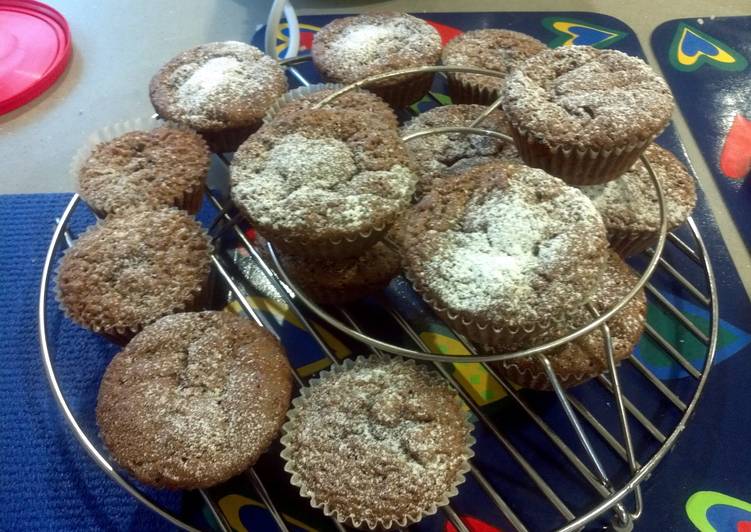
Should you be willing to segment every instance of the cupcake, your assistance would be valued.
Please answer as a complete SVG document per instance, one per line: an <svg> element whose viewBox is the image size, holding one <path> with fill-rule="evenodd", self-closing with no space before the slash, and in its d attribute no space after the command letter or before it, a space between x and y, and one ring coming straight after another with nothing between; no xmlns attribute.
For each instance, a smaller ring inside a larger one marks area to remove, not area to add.
<svg viewBox="0 0 751 532"><path fill-rule="evenodd" d="M202 134L214 152L235 151L244 140L261 125L264 116L269 108L287 89L287 83L283 68L276 61L253 46L241 42L229 41L204 44L182 52L164 65L152 79L149 87L151 102L161 117L188 126Z"/></svg>
<svg viewBox="0 0 751 532"><path fill-rule="evenodd" d="M373 246L365 250L362 255L350 258L329 260L321 258L315 259L277 253L281 266L292 281L305 295L317 303L337 305L349 303L383 290L401 271L400 256L395 250L380 241ZM259 236L255 241L262 253L268 255L265 239Z"/></svg>
<svg viewBox="0 0 751 532"><path fill-rule="evenodd" d="M187 128L175 127L168 124L154 129L131 131L84 149L75 171L78 182L79 193L93 211L101 217L141 206L157 208L174 206L194 213L199 210L203 196L203 190L210 162L208 148L202 137Z"/></svg>
<svg viewBox="0 0 751 532"><path fill-rule="evenodd" d="M312 48L312 58L316 67L327 81L350 84L370 76L408 68L436 65L440 59L441 49L441 39L438 31L425 21L404 13L372 13L355 16L339 18L327 24L315 35ZM422 98L430 89L433 78L433 72L421 74L401 76L369 84L365 87L375 93L396 108L405 107Z"/></svg>
<svg viewBox="0 0 751 532"><path fill-rule="evenodd" d="M433 514L454 495L468 470L474 441L466 412L455 391L436 373L411 361L384 357L360 357L354 361L348 360L312 381L293 402L293 407L288 414L289 421L282 427L282 458L286 461L285 470L292 475L291 483L300 488L300 495L311 498L311 504L341 523L363 529L388 529L407 526Z"/></svg>
<svg viewBox="0 0 751 532"><path fill-rule="evenodd" d="M448 66L462 66L493 70L501 73L504 77L493 77L463 72L447 73L449 93L454 103L488 105L498 98L507 76L528 58L546 49L544 44L531 36L518 32L500 29L480 29L466 32L457 36L447 43L442 52L441 63Z"/></svg>
<svg viewBox="0 0 751 532"><path fill-rule="evenodd" d="M280 115L242 145L233 159L230 169L233 201L258 231L285 254L330 259L357 256L376 242L406 207L414 190L416 177L410 169L408 154L396 131L361 111L330 109L307 109L293 113Z"/></svg>
<svg viewBox="0 0 751 532"><path fill-rule="evenodd" d="M586 186L580 188L593 202L602 215L611 245L623 257L635 255L656 244L659 238L660 213L656 190L646 168L641 161L637 161L632 168L616 180L600 185ZM696 192L693 178L672 153L652 143L644 153L662 187L668 231L672 231L685 222L696 204Z"/></svg>
<svg viewBox="0 0 751 532"><path fill-rule="evenodd" d="M513 144L490 136L461 133L456 132L426 135L409 140L406 144L419 175L415 196L418 199L429 192L435 182L439 182L444 176L452 174L455 166L466 169L466 161L478 159L486 163L491 157L506 158L517 158L517 153ZM402 126L400 133L403 136L426 129L441 127L466 127L481 114L486 111L485 107L478 105L448 105L431 109L413 118ZM496 109L477 127L510 135L510 130L504 114Z"/></svg>
<svg viewBox="0 0 751 532"><path fill-rule="evenodd" d="M533 341L565 319L567 314L579 308L599 283L605 264L608 245L602 219L592 203L583 193L542 171L511 162L498 160L471 168L464 173L440 183L411 210L403 235L405 272L419 293L449 325L475 342L496 347L523 341Z"/></svg>
<svg viewBox="0 0 751 532"><path fill-rule="evenodd" d="M384 126L398 128L398 119L392 108L382 99L370 91L359 89L354 89L339 96L323 107L338 109L344 109L356 111L362 111L381 121ZM274 103L264 119L265 123L270 122L277 114L293 112L311 107L345 85L325 83L303 87L299 87L289 91Z"/></svg>
<svg viewBox="0 0 751 532"><path fill-rule="evenodd" d="M291 399L292 379L283 349L272 335L247 319L225 312L178 313L162 318L145 328L108 365L100 385L96 410L96 417L102 439L116 462L141 482L152 486L176 489L194 489L211 487L242 473L252 466L275 438L284 420Z"/></svg>
<svg viewBox="0 0 751 532"><path fill-rule="evenodd" d="M120 342L126 341L145 326L168 314L195 309L199 306L201 295L208 283L211 259L211 245L204 229L191 217L183 211L172 209L130 211L110 216L82 234L64 254L57 273L58 299L67 316L80 325Z"/></svg>
<svg viewBox="0 0 751 532"><path fill-rule="evenodd" d="M560 383L565 387L571 387L582 383L608 370L607 355L601 330L599 328L557 349L546 354ZM617 363L629 357L643 333L646 318L647 304L644 292L640 291L632 300L608 321L612 341L614 358ZM599 312L603 312L619 302L638 281L639 277L616 253L610 252L605 273L590 302ZM532 389L547 390L552 389L543 368L536 357L524 357L492 363L497 370L519 386ZM569 315L556 331L551 331L551 337L561 337L591 322L594 318L585 307L581 307Z"/></svg>
<svg viewBox="0 0 751 532"><path fill-rule="evenodd" d="M508 77L503 92L503 108L511 124L513 136L522 158L528 165L542 169L575 185L593 185L613 180L628 170L650 143L667 125L674 105L672 95L664 80L640 59L614 50L602 50L584 46L570 46L543 51L529 59Z"/></svg>

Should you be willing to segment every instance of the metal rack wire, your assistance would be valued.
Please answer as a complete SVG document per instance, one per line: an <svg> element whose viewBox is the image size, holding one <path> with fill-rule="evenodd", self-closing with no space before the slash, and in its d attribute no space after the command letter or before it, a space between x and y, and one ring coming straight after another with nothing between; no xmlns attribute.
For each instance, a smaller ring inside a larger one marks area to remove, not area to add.
<svg viewBox="0 0 751 532"><path fill-rule="evenodd" d="M661 237L654 251L647 252L649 260L639 282L625 299L601 314L590 306L594 321L561 339L525 351L501 355L480 354L462 335L454 334L471 356L460 357L432 352L407 318L388 305L383 308L394 328L405 333L410 345L396 345L367 334L364 324L343 307L320 308L295 286L281 267L272 246L268 246L271 261L264 260L237 223L242 221L231 202L208 190L206 195L220 212L210 227L217 243L228 235L239 241L270 284L311 335L332 364L340 362L310 321L309 312L374 353L387 352L428 361L451 383L495 441L521 469L529 482L563 522L550 526L561 531L578 530L612 508L611 527L628 531L644 510L640 486L676 442L694 410L707 379L716 348L719 318L715 281L705 247L695 223L690 218L687 224L693 243L665 232L664 204L658 181L645 160L658 194L661 218ZM705 346L702 368L698 369L649 323L645 333L693 382L686 401L634 356L626 362L650 387L653 399L681 416L666 432L627 396L614 360L607 320L644 286L653 300ZM532 465L528 449L516 444L464 389L450 370L451 364L479 362L508 396L529 425L537 430L561 460L560 468L570 470L592 495L585 511L574 511L556 486ZM613 399L620 435L608 429L608 422L559 384L544 351L599 328L604 338L609 371L585 386L599 386ZM45 261L39 300L39 332L46 373L54 395L74 433L87 452L105 472L141 502L176 525L188 530L194 529L139 490L130 480L119 473L85 434L68 405L55 374L52 347L47 334L46 305L53 262L59 248L70 239L66 232L72 213L79 204L79 196L74 196L58 222ZM489 365L489 361L531 355L539 357L574 436L573 438L554 428L528 400ZM708 329L699 329L649 281L653 273L658 270L679 284L710 313ZM272 329L264 314L255 310L247 300L246 283L229 264L230 259L220 244L212 259L213 266L244 312L262 326ZM517 531L528 530L527 518L519 508L515 508L474 463L470 475L495 507ZM281 531L288 528L264 485L263 479L252 469L246 475ZM482 120L500 102L496 102L467 128L441 128L411 136L452 131L505 137L499 133L478 128ZM595 437L619 458L619 471L607 470L591 438ZM331 95L322 104L349 90L375 80L423 70L447 70L440 66L389 73L356 83ZM215 502L211 489L201 493L222 530L231 530ZM469 530L457 511L450 505L441 510L458 531ZM631 427L637 427L650 437L650 446L636 447ZM664 246L686 259L674 264L663 256ZM688 280L699 273L704 279L704 291ZM627 506L626 498L633 494L633 508ZM303 379L293 370L298 385L304 385ZM498 75L490 71L469 69L486 75ZM297 58L287 62L290 66L304 59ZM343 530L341 525L332 520L332 527Z"/></svg>

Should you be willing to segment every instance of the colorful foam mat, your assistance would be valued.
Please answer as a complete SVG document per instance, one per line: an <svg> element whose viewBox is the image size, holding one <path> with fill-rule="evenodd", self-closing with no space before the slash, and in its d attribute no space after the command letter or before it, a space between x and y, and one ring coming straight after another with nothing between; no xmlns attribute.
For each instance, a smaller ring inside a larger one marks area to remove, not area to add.
<svg viewBox="0 0 751 532"><path fill-rule="evenodd" d="M651 46L663 72L675 96L680 109L721 193L728 210L747 247L751 245L751 147L751 49L751 16L739 17L709 17L694 19L678 19L662 23L652 34Z"/></svg>

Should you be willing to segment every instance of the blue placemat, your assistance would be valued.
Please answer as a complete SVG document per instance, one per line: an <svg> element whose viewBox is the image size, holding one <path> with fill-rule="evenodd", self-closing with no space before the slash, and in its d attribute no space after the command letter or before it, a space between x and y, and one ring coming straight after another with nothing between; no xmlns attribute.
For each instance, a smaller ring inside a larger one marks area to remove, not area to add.
<svg viewBox="0 0 751 532"><path fill-rule="evenodd" d="M0 477L0 530L170 530L165 521L138 503L101 471L85 453L65 424L50 392L43 368L37 336L37 300L42 267L56 217L61 214L71 195L67 194L0 196L0 293L3 297L4 315L0 325ZM56 366L65 394L70 397L72 411L79 413L85 429L91 435L97 434L93 424L93 405L102 371L115 351L112 345L62 319L52 301L50 329L54 340L59 341ZM160 493L156 495L177 511L195 502L181 494ZM74 226L80 231L92 219L77 215Z"/></svg>
<svg viewBox="0 0 751 532"><path fill-rule="evenodd" d="M751 30L751 16L738 17L714 17L672 20L659 25L652 35L651 44L660 66L702 154L732 218L746 245L751 246L751 107L751 42L748 37Z"/></svg>

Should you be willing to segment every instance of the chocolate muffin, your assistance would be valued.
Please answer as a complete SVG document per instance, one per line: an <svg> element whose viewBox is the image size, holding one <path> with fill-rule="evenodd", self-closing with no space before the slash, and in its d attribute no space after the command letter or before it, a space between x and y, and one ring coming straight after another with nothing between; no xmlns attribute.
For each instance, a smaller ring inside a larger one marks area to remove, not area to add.
<svg viewBox="0 0 751 532"><path fill-rule="evenodd" d="M234 41L210 43L194 47L179 54L162 67L152 79L149 88L151 101L156 111L163 118L187 125L201 133L215 152L235 151L242 142L261 125L263 117L269 108L287 89L287 83L283 68L273 59L251 45Z"/></svg>
<svg viewBox="0 0 751 532"><path fill-rule="evenodd" d="M320 258L316 259L278 253L277 256L285 272L303 293L318 304L346 304L380 291L386 287L392 279L401 272L401 259L396 251L382 242L378 242L373 246L364 251L362 255L350 258L329 260ZM265 239L257 235L256 244L262 253L270 259Z"/></svg>
<svg viewBox="0 0 751 532"><path fill-rule="evenodd" d="M641 161L637 161L631 169L617 179L605 184L581 187L582 191L591 199L602 215L611 245L620 254L625 257L635 255L656 244L659 238L660 214L656 190L646 168ZM668 231L672 231L685 222L696 204L696 192L693 178L672 153L655 144L651 144L644 153L661 185L664 196Z"/></svg>
<svg viewBox="0 0 751 532"><path fill-rule="evenodd" d="M166 207L175 206L194 214L200 207L203 196L203 189L209 166L209 152L205 141L197 134L190 130L167 125L148 131L131 131L94 147L77 172L79 194L101 218L108 214L146 205L150 207Z"/></svg>
<svg viewBox="0 0 751 532"><path fill-rule="evenodd" d="M493 77L461 72L447 74L449 93L454 103L487 105L498 98L508 75L528 58L546 49L545 44L530 36L523 33L500 29L480 29L466 32L457 36L447 43L441 54L441 61L443 65L473 67L497 71L504 77Z"/></svg>
<svg viewBox="0 0 751 532"><path fill-rule="evenodd" d="M65 253L60 263L57 275L58 299L66 315L81 326L106 335L117 341L126 341L145 326L163 316L186 310L194 310L199 304L199 299L209 280L211 245L205 230L191 217L183 211L174 208L168 209L130 211L112 215L83 233Z"/></svg>
<svg viewBox="0 0 751 532"><path fill-rule="evenodd" d="M372 92L361 89L354 89L338 97L324 107L336 109L344 109L356 111L363 111L369 114L375 119L381 120L384 126L398 128L398 119L392 108L383 100ZM304 87L299 87L289 91L274 103L264 119L266 123L271 121L274 116L283 113L295 112L302 109L307 109L344 86L340 84L326 83Z"/></svg>
<svg viewBox="0 0 751 532"><path fill-rule="evenodd" d="M313 63L327 81L349 84L374 75L407 68L436 65L440 58L442 44L438 31L425 21L407 14L391 13L372 13L336 19L322 27L315 35L312 48ZM406 106L422 98L430 88L434 73L401 76L370 84L366 87L397 108Z"/></svg>
<svg viewBox="0 0 751 532"><path fill-rule="evenodd" d="M259 231L285 254L329 259L356 256L375 243L408 204L417 178L410 169L408 154L396 131L361 111L326 109L307 109L278 116L241 146L231 164L232 196L236 205Z"/></svg>
<svg viewBox="0 0 751 532"><path fill-rule="evenodd" d="M602 50L584 46L572 46L546 50L530 58L508 77L503 92L503 108L511 124L513 135L521 156L528 165L540 168L574 185L589 185L602 183L615 179L629 169L649 144L667 125L675 104L666 82L640 59L615 50Z"/></svg>
<svg viewBox="0 0 751 532"><path fill-rule="evenodd" d="M517 153L513 144L490 136L460 133L444 133L428 135L405 141L419 175L415 196L418 199L431 190L434 183L440 181L446 174L450 175L457 164L467 160L480 159L486 162L492 157L505 158L517 158ZM441 127L466 127L487 109L479 105L448 105L431 109L415 117L402 126L400 133L403 136L426 129ZM510 135L510 129L504 114L496 109L478 127ZM466 163L458 166L464 168Z"/></svg>
<svg viewBox="0 0 751 532"><path fill-rule="evenodd" d="M289 420L282 428L282 458L286 461L285 470L292 474L291 484L299 487L302 496L311 498L311 504L340 521L359 528L384 529L416 523L424 516L433 514L455 494L469 468L468 461L473 455L472 427L456 393L438 374L414 363L387 357L361 357L323 373L302 390L288 414Z"/></svg>
<svg viewBox="0 0 751 532"><path fill-rule="evenodd" d="M499 160L474 167L452 179L443 180L411 210L404 232L404 266L408 277L422 296L447 323L475 342L493 346L501 346L524 340L533 341L583 304L600 281L606 259L607 241L602 219L593 205L583 193L542 171L511 162Z"/></svg>
<svg viewBox="0 0 751 532"><path fill-rule="evenodd" d="M277 435L291 401L292 379L282 347L272 335L247 319L225 312L176 313L162 318L139 333L110 363L101 382L96 409L97 421L102 439L115 460L141 482L152 486L176 489L193 489L213 486L243 472L253 465Z"/></svg>
<svg viewBox="0 0 751 532"><path fill-rule="evenodd" d="M608 370L607 355L601 330L599 328L547 354L559 382L565 387L571 387L582 383ZM647 305L645 294L642 290L619 312L608 321L612 341L614 358L617 363L629 357L642 335L646 319ZM610 252L606 270L590 302L598 312L603 312L619 302L638 281L639 277L616 253ZM516 384L526 388L548 391L551 387L543 368L536 357L524 357L493 363L494 367ZM561 337L591 322L594 318L583 305L569 316L550 337Z"/></svg>

